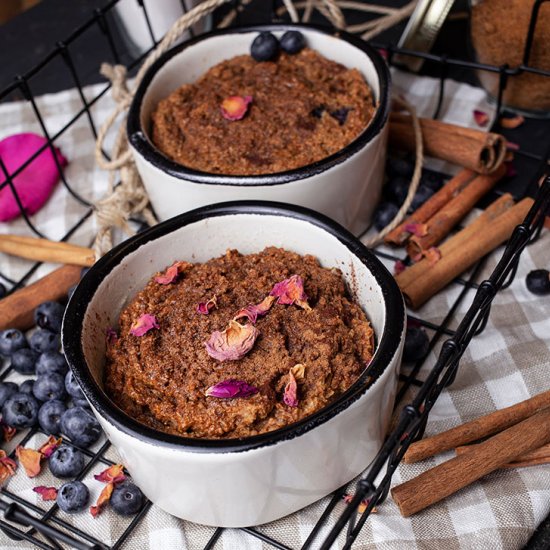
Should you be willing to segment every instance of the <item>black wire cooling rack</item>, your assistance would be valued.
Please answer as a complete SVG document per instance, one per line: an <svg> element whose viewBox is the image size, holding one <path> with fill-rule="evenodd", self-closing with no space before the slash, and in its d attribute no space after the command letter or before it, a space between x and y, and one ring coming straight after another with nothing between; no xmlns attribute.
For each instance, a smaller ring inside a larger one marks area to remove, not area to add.
<svg viewBox="0 0 550 550"><path fill-rule="evenodd" d="M343 548L350 548L375 505L386 498L392 476L410 443L422 437L430 411L442 390L454 380L462 356L472 338L484 330L495 295L513 281L523 248L540 235L546 214L550 213L550 177L546 177L550 151L550 122L534 121L538 137L543 136L544 147L523 147L528 141L529 127L515 155L524 177L498 186L497 193L512 191L516 199L529 195L536 199L523 224L517 227L489 278L480 284L475 284L486 260L479 261L465 279L459 278L452 283L461 287L443 320L437 325L409 314L409 319L426 327L431 332L430 351L446 337L435 364L423 380L418 377L425 360L420 360L401 374L397 403L402 409L398 422L369 469L356 484L354 497L335 522L329 519L347 488L335 491L301 548L330 548L343 529L347 529ZM92 36L97 46L101 40L113 63L124 63L130 71L137 67L156 44L150 16L143 0L136 0L148 30L151 48L136 54L136 48L123 41L113 13L118 0L112 0L94 11L88 20L64 40L57 43L51 53L26 73L15 76L13 82L0 92L0 102L23 98L29 103L47 143L11 175L0 158L0 168L4 181L0 189L9 186L16 199L30 233L40 237L48 237L26 214L11 180L46 148L52 149L61 136L79 121L86 120L91 133L96 137L98 121L94 118L93 107L110 89L108 83L91 98L86 94L75 53L80 43ZM83 532L59 515L55 504L46 511L11 491L8 484L0 490L1 530L12 539L25 540L45 550L56 550L66 547L81 549L116 549L125 544L130 548L133 532L152 508L149 501L108 547L91 532ZM447 78L454 76L474 82L476 70L499 74L499 88L495 99L497 114L503 113L502 95L508 79L524 72L550 77L550 72L529 66L530 49L539 9L544 0L536 0L522 65L514 69L504 66L496 67L442 54L425 53L397 48L392 38L373 45L385 51L390 66L398 53L425 60L425 72L439 79L439 93L433 116L437 118L441 110ZM53 65L65 72L78 92L82 105L56 133L49 132L33 91ZM92 214L92 207L58 166L62 183L70 196L82 206L82 215L60 240L68 240ZM234 11L233 25L245 22L247 14L254 6L254 0L235 0L214 14L214 22ZM108 441L95 450L80 449L89 461L78 479L84 478L94 467L110 466ZM292 550L283 542L251 526L240 531L274 548ZM19 280L12 279L0 270L0 280L8 284L10 293L24 285L41 264L32 264ZM473 300L458 327L453 330L450 324L458 309L473 294ZM280 20L280 0L271 2L266 20ZM203 548L213 548L223 536L224 529L216 528ZM388 262L405 259L376 249L376 254ZM23 436L22 445L41 432L35 427ZM405 393L411 388L416 388L416 394L410 403L404 404ZM0 380L6 380L12 369L7 365L0 373ZM366 498L369 502L364 513L358 514L358 506ZM361 18L365 14L347 13L348 18ZM321 530L329 527L328 535L321 537Z"/></svg>

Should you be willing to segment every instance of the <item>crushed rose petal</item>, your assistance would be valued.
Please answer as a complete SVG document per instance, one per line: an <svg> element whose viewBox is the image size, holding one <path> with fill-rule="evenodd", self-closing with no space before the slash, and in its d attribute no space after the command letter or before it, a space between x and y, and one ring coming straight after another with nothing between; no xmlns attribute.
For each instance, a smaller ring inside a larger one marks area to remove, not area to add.
<svg viewBox="0 0 550 550"><path fill-rule="evenodd" d="M101 482L108 483L113 483L117 484L123 481L127 478L123 471L123 464L115 464L104 470L99 474L94 475L95 479Z"/></svg>
<svg viewBox="0 0 550 550"><path fill-rule="evenodd" d="M253 100L252 96L230 96L223 100L220 107L222 115L225 119L232 121L242 120L246 114Z"/></svg>
<svg viewBox="0 0 550 550"><path fill-rule="evenodd" d="M409 223L404 226L404 231L412 234L418 237L425 237L428 233L428 228L427 224L421 223Z"/></svg>
<svg viewBox="0 0 550 550"><path fill-rule="evenodd" d="M358 513L362 514L366 509L369 504L370 500L371 499L362 499L357 509ZM348 494L344 494L342 498L346 504L349 504L353 499L353 495ZM377 513L377 511L376 507L373 507L371 511L373 513Z"/></svg>
<svg viewBox="0 0 550 550"><path fill-rule="evenodd" d="M241 380L233 379L227 379L210 387L205 391L205 395L209 397L213 397L225 399L240 397L248 397L257 393L259 389Z"/></svg>
<svg viewBox="0 0 550 550"><path fill-rule="evenodd" d="M268 313L275 300L275 296L269 295L261 302L255 305L250 305L238 311L233 320L237 320L241 318L247 318L251 323L255 324L258 317L263 316Z"/></svg>
<svg viewBox="0 0 550 550"><path fill-rule="evenodd" d="M3 423L2 424L2 429L4 437L4 441L8 442L12 440L15 435L16 435L17 431L16 429Z"/></svg>
<svg viewBox="0 0 550 550"><path fill-rule="evenodd" d="M40 473L41 469L41 460L43 457L42 453L36 450L28 448L24 448L19 445L16 449L16 455L20 462L23 466L28 477L32 478L36 476Z"/></svg>
<svg viewBox="0 0 550 550"><path fill-rule="evenodd" d="M242 325L234 320L230 320L228 328L223 331L214 331L211 335L209 339L205 344L206 350L209 356L220 361L241 359L251 350L260 332L251 324Z"/></svg>
<svg viewBox="0 0 550 550"><path fill-rule="evenodd" d="M401 260L397 260L394 265L394 275L398 275L404 271L405 271L406 267L405 263Z"/></svg>
<svg viewBox="0 0 550 550"><path fill-rule="evenodd" d="M114 483L108 483L103 489L98 498L96 505L90 507L90 513L94 518L98 516L102 511L105 506L109 501L111 497L114 487Z"/></svg>
<svg viewBox="0 0 550 550"><path fill-rule="evenodd" d="M38 450L45 458L49 458L62 443L62 438L56 438L51 434L48 439Z"/></svg>
<svg viewBox="0 0 550 550"><path fill-rule="evenodd" d="M214 296L205 302L202 302L198 304L197 309L196 308L197 313L204 315L208 315L212 309L217 308L217 298L214 294Z"/></svg>
<svg viewBox="0 0 550 550"><path fill-rule="evenodd" d="M44 501L49 501L56 500L58 491L55 487L38 486L33 488L33 491L37 493L41 496Z"/></svg>
<svg viewBox="0 0 550 550"><path fill-rule="evenodd" d="M307 302L308 297L305 293L303 285L303 281L300 276L295 274L289 278L275 284L269 295L278 297L277 304L290 305L295 304L306 310L311 310L311 308Z"/></svg>
<svg viewBox="0 0 550 550"><path fill-rule="evenodd" d="M106 341L108 346L113 346L116 342L118 339L118 335L116 331L111 327L106 328Z"/></svg>
<svg viewBox="0 0 550 550"><path fill-rule="evenodd" d="M521 115L517 115L513 117L501 117L499 121L501 127L507 129L515 129L521 125L525 122L525 118Z"/></svg>
<svg viewBox="0 0 550 550"><path fill-rule="evenodd" d="M164 273L155 277L154 281L160 284L165 285L170 284L176 281L179 275L185 267L189 266L189 263L180 261L175 261L171 266L166 269Z"/></svg>
<svg viewBox="0 0 550 550"><path fill-rule="evenodd" d="M435 265L441 258L442 257L441 252L438 247L431 247L427 250L423 251L423 256L427 259L430 264L431 265Z"/></svg>
<svg viewBox="0 0 550 550"><path fill-rule="evenodd" d="M17 467L17 463L12 459L7 456L4 450L0 449L0 486L10 477L16 473Z"/></svg>
<svg viewBox="0 0 550 550"><path fill-rule="evenodd" d="M291 368L289 371L289 380L284 389L283 401L287 406L292 407L298 407L299 400L297 394L298 394L298 390L296 378Z"/></svg>
<svg viewBox="0 0 550 550"><path fill-rule="evenodd" d="M132 325L130 330L130 334L140 337L144 335L149 331L153 329L160 329L155 316L150 314L142 314Z"/></svg>
<svg viewBox="0 0 550 550"><path fill-rule="evenodd" d="M486 112L479 110L475 109L477 110L473 110L473 116L475 121L479 126L484 127L489 123L489 116Z"/></svg>

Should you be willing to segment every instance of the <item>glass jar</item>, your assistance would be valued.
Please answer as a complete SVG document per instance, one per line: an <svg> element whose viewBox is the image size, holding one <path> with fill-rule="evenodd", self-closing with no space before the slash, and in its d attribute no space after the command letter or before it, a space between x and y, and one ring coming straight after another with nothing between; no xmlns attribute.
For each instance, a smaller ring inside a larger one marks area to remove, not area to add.
<svg viewBox="0 0 550 550"><path fill-rule="evenodd" d="M515 69L522 64L532 11L536 0L471 0L470 27L470 36L476 59L480 63L498 66L506 64ZM543 116L550 116L550 77L525 72L509 76L503 95L503 102L505 106L521 112ZM550 71L550 2L542 2L538 13L528 65L533 68ZM478 76L481 84L493 97L497 97L499 85L499 74L480 70Z"/></svg>

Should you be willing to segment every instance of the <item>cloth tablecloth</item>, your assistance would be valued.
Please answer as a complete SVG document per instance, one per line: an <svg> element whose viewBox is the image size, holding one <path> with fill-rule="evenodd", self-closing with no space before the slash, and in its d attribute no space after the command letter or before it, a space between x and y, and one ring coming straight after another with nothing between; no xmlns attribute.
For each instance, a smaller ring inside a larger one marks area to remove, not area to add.
<svg viewBox="0 0 550 550"><path fill-rule="evenodd" d="M464 355L455 383L441 395L431 413L426 434L434 434L500 408L507 406L550 388L549 370L550 366L550 298L535 297L525 289L525 276L531 269L550 266L550 235L545 231L540 240L525 250L513 285L496 296L487 329L471 343ZM369 519L355 543L354 548L385 550L517 549L524 545L537 526L550 511L550 466L499 470L411 518L402 518L390 497ZM93 137L86 115L82 116L55 141L70 162L65 175L72 189L91 203L101 197L106 188L106 175L96 168L93 161ZM214 532L213 528L194 524L171 517L153 505L123 547L143 549L198 549L203 547ZM46 206L31 219L48 238L58 239L87 212L87 207L76 202L63 185L59 185ZM328 504L326 498L305 509L271 524L260 526L258 530L293 548L299 548ZM476 108L491 112L482 91L464 84L447 81L442 116L443 120L473 126L472 110ZM51 136L59 131L83 106L75 90L38 98L38 104ZM86 512L71 516L58 512L58 516L109 544L115 541L129 525L130 520L118 517L108 509L95 520ZM396 71L394 75L395 89L418 107L419 114L431 116L437 94L437 80L410 76ZM0 138L21 131L41 131L30 107L23 103L0 104ZM42 502L31 488L37 485L61 485L44 467L44 472L32 481L20 470L6 488L46 511L52 504ZM461 287L453 283L426 304L418 313L423 319L438 324L444 318ZM224 550L273 548L241 530L226 529L214 546ZM449 458L453 454L447 453L419 464L399 465L392 484L400 483ZM1 272L17 280L30 266L29 262L0 254ZM96 228L92 217L73 234L71 242L89 246ZM113 105L107 94L94 104L91 112L96 124L104 118ZM97 463L84 478L95 500L102 485L92 477L105 467ZM0 233L31 234L22 219L6 224L0 224ZM472 290L451 320L451 329L457 326L474 296ZM346 504L338 504L319 534L317 546ZM0 532L1 549L32 548L27 542L13 542ZM491 255L480 277L485 279L500 256L501 248ZM435 362L439 344L426 362L420 374L420 379ZM91 98L106 85L98 85L85 89L86 96ZM119 462L116 451L111 447L105 457ZM36 448L45 436L36 436L28 445ZM53 269L51 265L43 265L33 278ZM434 164L438 168L450 171L451 167ZM239 494L235 493L235 506L239 506ZM342 535L335 547L342 547ZM19 380L11 374L8 379Z"/></svg>

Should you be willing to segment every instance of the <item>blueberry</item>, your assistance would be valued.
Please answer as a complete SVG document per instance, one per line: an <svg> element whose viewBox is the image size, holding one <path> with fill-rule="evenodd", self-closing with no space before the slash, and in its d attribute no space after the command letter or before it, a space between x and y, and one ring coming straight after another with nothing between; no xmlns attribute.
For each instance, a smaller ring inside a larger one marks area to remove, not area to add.
<svg viewBox="0 0 550 550"><path fill-rule="evenodd" d="M80 400L85 399L84 395L77 381L74 377L73 371L68 371L65 377L65 387L67 392L73 399L75 398Z"/></svg>
<svg viewBox="0 0 550 550"><path fill-rule="evenodd" d="M526 285L528 290L533 293L537 295L545 295L550 294L550 272L545 269L538 269L532 271L527 275L526 280Z"/></svg>
<svg viewBox="0 0 550 550"><path fill-rule="evenodd" d="M272 33L265 31L259 34L253 41L251 45L250 53L255 61L266 61L273 60L277 55L279 51L279 43L276 37Z"/></svg>
<svg viewBox="0 0 550 550"><path fill-rule="evenodd" d="M411 178L414 171L414 163L402 158L389 158L387 162L386 169L387 172L390 177L394 177L396 176L403 177L407 179Z"/></svg>
<svg viewBox="0 0 550 550"><path fill-rule="evenodd" d="M62 511L69 513L74 513L83 510L87 505L89 501L89 490L81 481L72 481L62 485L59 490L57 496L57 504Z"/></svg>
<svg viewBox="0 0 550 550"><path fill-rule="evenodd" d="M443 176L439 173L424 169L423 168L420 183L421 185L430 188L434 192L438 191L443 185L444 181Z"/></svg>
<svg viewBox="0 0 550 550"><path fill-rule="evenodd" d="M34 350L39 353L43 353L50 350L57 351L60 345L60 338L58 334L53 333L48 330L42 329L38 329L31 335L30 340L30 347Z"/></svg>
<svg viewBox="0 0 550 550"><path fill-rule="evenodd" d="M18 392L7 399L2 408L2 416L3 422L9 426L16 428L26 428L34 426L37 421L39 405L34 397L25 393Z"/></svg>
<svg viewBox="0 0 550 550"><path fill-rule="evenodd" d="M414 211L416 210L433 195L434 191L428 187L421 185L419 185L411 203L409 210Z"/></svg>
<svg viewBox="0 0 550 550"><path fill-rule="evenodd" d="M39 356L37 352L31 349L27 348L22 348L13 353L11 357L11 365L13 369L22 374L34 374L36 369L36 362Z"/></svg>
<svg viewBox="0 0 550 550"><path fill-rule="evenodd" d="M82 407L74 407L67 410L63 415L61 421L61 429L63 434L70 438L73 443L77 446L86 448L97 441L101 434L101 427L91 412Z"/></svg>
<svg viewBox="0 0 550 550"><path fill-rule="evenodd" d="M37 375L55 373L65 376L69 368L64 356L59 351L46 351L40 355L36 365L36 371Z"/></svg>
<svg viewBox="0 0 550 550"><path fill-rule="evenodd" d="M80 399L74 398L71 401L72 406L75 407L81 407L89 409L91 409L89 402L84 398Z"/></svg>
<svg viewBox="0 0 550 550"><path fill-rule="evenodd" d="M389 180L385 186L384 191L389 200L399 205L403 203L407 195L409 189L410 183L410 179L398 176Z"/></svg>
<svg viewBox="0 0 550 550"><path fill-rule="evenodd" d="M22 394L23 393L34 396L33 392L33 388L35 380L33 379L28 379L21 383L19 390Z"/></svg>
<svg viewBox="0 0 550 550"><path fill-rule="evenodd" d="M399 209L399 207L392 203L386 202L381 202L378 206L373 216L373 223L376 229L380 231L385 227L393 220Z"/></svg>
<svg viewBox="0 0 550 550"><path fill-rule="evenodd" d="M59 434L60 430L61 417L66 410L66 406L61 400L53 399L45 402L39 409L38 420L40 426L44 432L50 435L55 435Z"/></svg>
<svg viewBox="0 0 550 550"><path fill-rule="evenodd" d="M116 485L111 496L110 503L115 512L121 515L126 516L132 515L139 511L143 504L144 498L143 494L139 488L133 483L129 481L125 481L117 485Z"/></svg>
<svg viewBox="0 0 550 550"><path fill-rule="evenodd" d="M65 396L65 389L64 378L62 375L55 373L43 374L37 377L33 387L33 391L34 395L38 400L43 401L54 400L52 399L62 400Z"/></svg>
<svg viewBox="0 0 550 550"><path fill-rule="evenodd" d="M34 312L34 319L36 324L40 327L56 333L60 332L61 328L64 311L64 306L57 302L53 301L48 301L39 305Z"/></svg>
<svg viewBox="0 0 550 550"><path fill-rule="evenodd" d="M16 351L23 348L27 348L28 344L24 335L20 330L11 328L12 329L7 329L0 332L0 355L10 356Z"/></svg>
<svg viewBox="0 0 550 550"><path fill-rule="evenodd" d="M420 327L411 326L407 327L403 355L403 360L406 362L414 362L426 356L428 352L429 344L429 339L425 330Z"/></svg>
<svg viewBox="0 0 550 550"><path fill-rule="evenodd" d="M85 463L85 459L82 452L68 445L61 445L49 458L49 466L53 475L59 478L71 478L76 476L83 470Z"/></svg>
<svg viewBox="0 0 550 550"><path fill-rule="evenodd" d="M0 408L6 401L6 400L19 391L18 384L11 382L4 382L0 384Z"/></svg>
<svg viewBox="0 0 550 550"><path fill-rule="evenodd" d="M292 55L297 53L302 50L305 46L305 39L302 33L298 31L294 30L289 30L283 34L280 40L280 46L282 50L288 54Z"/></svg>
<svg viewBox="0 0 550 550"><path fill-rule="evenodd" d="M6 286L1 283L0 284L0 299L6 296L7 292Z"/></svg>

